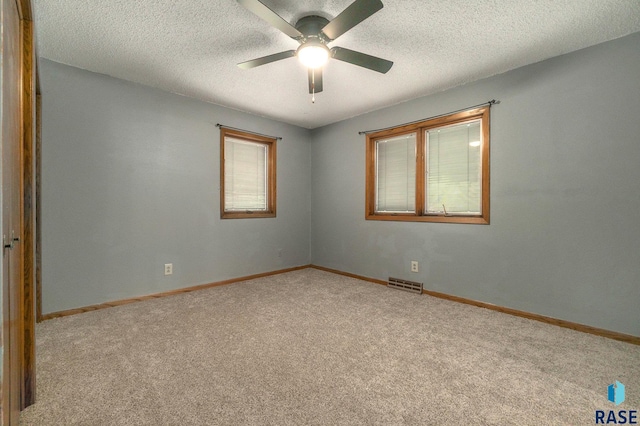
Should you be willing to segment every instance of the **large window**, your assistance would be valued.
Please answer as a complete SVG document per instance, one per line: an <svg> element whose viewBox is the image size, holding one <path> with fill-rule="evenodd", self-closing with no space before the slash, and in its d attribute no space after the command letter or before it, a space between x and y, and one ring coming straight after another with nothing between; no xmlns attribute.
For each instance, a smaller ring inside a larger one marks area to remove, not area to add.
<svg viewBox="0 0 640 426"><path fill-rule="evenodd" d="M417 221L489 224L489 107L487 106L367 135L366 218L372 220Z"/></svg>
<svg viewBox="0 0 640 426"><path fill-rule="evenodd" d="M276 213L276 166L275 162L276 154L276 140L271 138L251 134L229 129L221 128L221 218L242 218L275 217Z"/></svg>

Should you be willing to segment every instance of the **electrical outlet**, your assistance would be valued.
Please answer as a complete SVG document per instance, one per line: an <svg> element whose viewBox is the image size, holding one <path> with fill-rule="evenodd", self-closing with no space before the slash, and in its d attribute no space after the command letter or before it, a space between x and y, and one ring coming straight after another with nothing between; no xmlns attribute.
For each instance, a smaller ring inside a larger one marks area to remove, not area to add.
<svg viewBox="0 0 640 426"><path fill-rule="evenodd" d="M417 273L418 271L419 273L419 265L418 261L411 261L411 272Z"/></svg>
<svg viewBox="0 0 640 426"><path fill-rule="evenodd" d="M167 263L169 264L164 264L164 275L172 275L173 271L173 264L171 263Z"/></svg>

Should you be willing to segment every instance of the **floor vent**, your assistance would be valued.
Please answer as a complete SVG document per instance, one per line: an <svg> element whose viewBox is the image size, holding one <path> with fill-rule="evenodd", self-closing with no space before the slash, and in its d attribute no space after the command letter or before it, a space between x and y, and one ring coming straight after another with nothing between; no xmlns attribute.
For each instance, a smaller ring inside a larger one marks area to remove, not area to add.
<svg viewBox="0 0 640 426"><path fill-rule="evenodd" d="M423 283L414 282L396 278L389 277L388 282L388 287L399 289L420 294L422 293Z"/></svg>

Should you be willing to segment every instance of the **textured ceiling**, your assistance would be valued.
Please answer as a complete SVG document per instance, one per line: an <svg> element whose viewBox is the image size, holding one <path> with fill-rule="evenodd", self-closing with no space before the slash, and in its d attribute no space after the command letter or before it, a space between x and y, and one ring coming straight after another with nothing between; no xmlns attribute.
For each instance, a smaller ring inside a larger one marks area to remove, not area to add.
<svg viewBox="0 0 640 426"><path fill-rule="evenodd" d="M308 128L314 128L407 100L429 94L582 48L640 31L640 0L383 0L384 8L330 44L359 51L393 61L395 65L386 75L332 59L324 68L324 90L312 105L308 89L306 71L295 57L248 70L239 69L235 64L251 59L296 48L299 44L232 0L35 0L36 25L39 55L57 62L147 85ZM331 20L350 4L352 0L261 0L292 25L303 16L315 13Z"/></svg>

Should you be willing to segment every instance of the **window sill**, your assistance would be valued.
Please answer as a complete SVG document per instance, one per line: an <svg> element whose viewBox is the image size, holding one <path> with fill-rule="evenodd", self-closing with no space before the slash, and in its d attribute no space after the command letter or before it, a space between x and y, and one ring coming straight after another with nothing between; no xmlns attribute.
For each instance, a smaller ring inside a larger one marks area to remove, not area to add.
<svg viewBox="0 0 640 426"><path fill-rule="evenodd" d="M262 218L271 218L276 217L276 212L257 212L259 211L251 212L237 212L223 212L221 215L221 219L239 219Z"/></svg>
<svg viewBox="0 0 640 426"><path fill-rule="evenodd" d="M444 223L473 224L489 225L489 216L452 216L439 215L421 216L410 214L366 214L365 219L368 220L391 221L421 222Z"/></svg>

